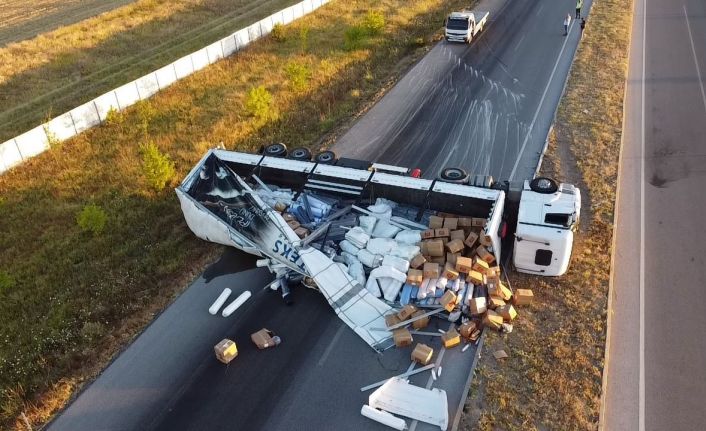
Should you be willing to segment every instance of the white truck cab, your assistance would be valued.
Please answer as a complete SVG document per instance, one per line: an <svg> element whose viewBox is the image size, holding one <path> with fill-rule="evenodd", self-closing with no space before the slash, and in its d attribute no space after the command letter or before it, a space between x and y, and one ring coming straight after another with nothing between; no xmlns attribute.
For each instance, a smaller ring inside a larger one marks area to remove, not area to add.
<svg viewBox="0 0 706 431"><path fill-rule="evenodd" d="M514 265L518 271L546 276L560 276L567 271L570 261L574 238L580 215L581 197L579 189L572 185L563 183L557 186L552 180L545 178L537 178L532 181L525 181L520 200L514 247Z"/></svg>
<svg viewBox="0 0 706 431"><path fill-rule="evenodd" d="M469 11L452 12L446 19L445 24L445 37L447 41L470 43L477 34L482 31L489 15L489 12Z"/></svg>

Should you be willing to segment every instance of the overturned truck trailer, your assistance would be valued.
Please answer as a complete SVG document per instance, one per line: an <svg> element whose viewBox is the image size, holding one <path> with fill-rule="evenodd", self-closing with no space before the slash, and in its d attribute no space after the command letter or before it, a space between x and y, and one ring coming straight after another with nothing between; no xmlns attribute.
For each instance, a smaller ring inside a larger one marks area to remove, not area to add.
<svg viewBox="0 0 706 431"><path fill-rule="evenodd" d="M210 150L192 170L176 190L188 226L199 238L236 248L267 259L267 265L280 281L284 293L289 280L309 276L341 319L371 346L376 347L391 336L385 325L385 316L406 300L404 275L413 257L421 254L419 244L432 216L443 214L482 219L481 236L494 261L500 262L505 219L505 190L411 177L408 169L353 160L329 158L318 162L220 150ZM514 255L526 260L518 269L546 275L561 275L567 268L580 207L580 193L574 186L549 182L544 189L533 187L527 182L521 193ZM473 297L473 285L469 283L462 295ZM379 269L384 255L389 262L387 272Z"/></svg>

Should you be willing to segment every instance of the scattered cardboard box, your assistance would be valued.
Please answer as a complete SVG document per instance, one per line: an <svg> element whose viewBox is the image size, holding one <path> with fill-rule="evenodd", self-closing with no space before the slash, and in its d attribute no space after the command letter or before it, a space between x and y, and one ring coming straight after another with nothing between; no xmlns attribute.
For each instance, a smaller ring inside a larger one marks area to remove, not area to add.
<svg viewBox="0 0 706 431"><path fill-rule="evenodd" d="M479 237L479 243L487 247L492 245L492 238L489 236L483 231L481 231Z"/></svg>
<svg viewBox="0 0 706 431"><path fill-rule="evenodd" d="M473 333L477 328L477 324L473 321L469 321L465 323L463 323L459 328L459 334L465 338L470 338Z"/></svg>
<svg viewBox="0 0 706 431"><path fill-rule="evenodd" d="M460 227L472 227L472 218L464 217L459 217L458 220L457 226Z"/></svg>
<svg viewBox="0 0 706 431"><path fill-rule="evenodd" d="M398 314L389 314L385 316L385 319L386 327L390 327L395 325L401 323L401 321L397 315Z"/></svg>
<svg viewBox="0 0 706 431"><path fill-rule="evenodd" d="M428 255L434 257L441 257L445 256L443 240L439 239L435 239L429 240L423 242L426 251L422 254Z"/></svg>
<svg viewBox="0 0 706 431"><path fill-rule="evenodd" d="M504 359L509 357L509 355L503 350L498 350L493 353L493 355L496 360Z"/></svg>
<svg viewBox="0 0 706 431"><path fill-rule="evenodd" d="M421 238L424 239L429 239L434 238L435 234L435 230L433 229L428 229L421 232Z"/></svg>
<svg viewBox="0 0 706 431"><path fill-rule="evenodd" d="M461 255L457 253L451 253L447 252L446 255L446 262L451 264L454 265L455 265L457 257L458 257Z"/></svg>
<svg viewBox="0 0 706 431"><path fill-rule="evenodd" d="M445 237L449 237L450 233L450 230L447 228L437 228L439 229L435 229L435 237L440 238Z"/></svg>
<svg viewBox="0 0 706 431"><path fill-rule="evenodd" d="M503 317L498 314L492 310L487 310L483 318L483 325L487 327L495 330L499 330L502 326L503 322Z"/></svg>
<svg viewBox="0 0 706 431"><path fill-rule="evenodd" d="M472 270L473 260L469 258L465 257L457 257L456 259L455 266L456 270L462 273L466 273L467 274Z"/></svg>
<svg viewBox="0 0 706 431"><path fill-rule="evenodd" d="M478 239L478 234L474 232L470 232L464 241L464 243L467 247L472 248L474 247Z"/></svg>
<svg viewBox="0 0 706 431"><path fill-rule="evenodd" d="M459 277L459 273L455 268L455 266L448 262L445 265L443 273L443 277L447 278L447 280L454 280L458 278Z"/></svg>
<svg viewBox="0 0 706 431"><path fill-rule="evenodd" d="M296 221L296 217L293 214L289 213L286 213L282 214L282 216L286 223L287 222L292 221Z"/></svg>
<svg viewBox="0 0 706 431"><path fill-rule="evenodd" d="M285 203L277 201L274 207L275 211L282 213L283 212L286 210L287 206Z"/></svg>
<svg viewBox="0 0 706 431"><path fill-rule="evenodd" d="M423 282L423 278L424 278L422 270L414 269L410 269L407 274L407 278L406 283L411 285L418 286Z"/></svg>
<svg viewBox="0 0 706 431"><path fill-rule="evenodd" d="M449 290L442 295L439 301L440 305L444 307L447 312L452 312L456 306L458 299L457 295L453 291Z"/></svg>
<svg viewBox="0 0 706 431"><path fill-rule="evenodd" d="M473 261L472 269L483 274L487 275L489 268L489 267L488 263L476 256Z"/></svg>
<svg viewBox="0 0 706 431"><path fill-rule="evenodd" d="M463 241L459 239L449 241L446 245L446 249L450 252L453 253L457 253L460 252L464 249L464 245Z"/></svg>
<svg viewBox="0 0 706 431"><path fill-rule="evenodd" d="M417 269L423 265L426 261L425 257L421 254L417 254L410 262L410 267L416 269Z"/></svg>
<svg viewBox="0 0 706 431"><path fill-rule="evenodd" d="M429 228L432 229L442 228L443 226L444 219L443 217L435 216L430 216L429 221Z"/></svg>
<svg viewBox="0 0 706 431"><path fill-rule="evenodd" d="M287 223L292 230L295 230L300 227L300 223L296 220L291 220L287 222Z"/></svg>
<svg viewBox="0 0 706 431"><path fill-rule="evenodd" d="M459 239L463 242L465 240L466 236L465 232L461 229L459 230L451 230L449 238L452 240Z"/></svg>
<svg viewBox="0 0 706 431"><path fill-rule="evenodd" d="M458 225L458 218L445 217L443 223L443 228L446 228L450 230L456 230Z"/></svg>
<svg viewBox="0 0 706 431"><path fill-rule="evenodd" d="M402 322L405 321L411 317L414 313L418 311L418 310L414 305L408 304L407 304L398 312L397 316Z"/></svg>
<svg viewBox="0 0 706 431"><path fill-rule="evenodd" d="M501 282L501 283L498 284L499 288L499 295L505 302L510 301L510 300L512 296L512 291Z"/></svg>
<svg viewBox="0 0 706 431"><path fill-rule="evenodd" d="M461 340L460 335L455 328L451 328L441 336L442 343L446 349L448 349L460 344Z"/></svg>
<svg viewBox="0 0 706 431"><path fill-rule="evenodd" d="M440 267L443 267L445 265L446 261L446 257L444 256L440 256L436 257L432 257L428 260L433 263L437 263Z"/></svg>
<svg viewBox="0 0 706 431"><path fill-rule="evenodd" d="M233 360L238 354L237 346L236 346L235 342L229 339L224 339L214 346L215 356L216 354L217 359L223 363L227 364Z"/></svg>
<svg viewBox="0 0 706 431"><path fill-rule="evenodd" d="M432 358L433 354L433 349L425 344L418 343L413 350L411 354L411 360L415 362L419 363L423 365L428 365Z"/></svg>
<svg viewBox="0 0 706 431"><path fill-rule="evenodd" d="M427 327L430 322L430 316L426 316L412 322L412 324L413 328L417 330L422 329ZM411 317L414 318L422 315L425 314L425 310L419 310L414 313L413 313Z"/></svg>
<svg viewBox="0 0 706 431"><path fill-rule="evenodd" d="M295 229L294 230L295 234L301 239L302 239L309 235L309 230L301 226Z"/></svg>
<svg viewBox="0 0 706 431"><path fill-rule="evenodd" d="M413 341L412 335L408 329L404 328L399 328L394 330L393 331L393 338L394 342L397 347L404 347L410 345Z"/></svg>
<svg viewBox="0 0 706 431"><path fill-rule="evenodd" d="M485 295L478 297L472 298L469 302L470 307L470 311L472 315L481 315L487 311L487 304Z"/></svg>
<svg viewBox="0 0 706 431"><path fill-rule="evenodd" d="M476 254L483 260L489 264L491 264L496 261L495 260L495 256L491 253L482 245L481 245L476 248Z"/></svg>
<svg viewBox="0 0 706 431"><path fill-rule="evenodd" d="M260 349L264 349L275 346L276 344L275 340L273 339L274 333L266 328L264 328L252 334L251 335L251 339L256 346Z"/></svg>
<svg viewBox="0 0 706 431"><path fill-rule="evenodd" d="M488 305L489 308L497 311L496 308L504 306L506 303L503 299L497 296L493 295L491 295L489 300Z"/></svg>
<svg viewBox="0 0 706 431"><path fill-rule="evenodd" d="M478 285L483 284L484 279L482 274L476 271L472 270L468 272L468 277L467 275L466 281L475 285Z"/></svg>
<svg viewBox="0 0 706 431"><path fill-rule="evenodd" d="M428 262L423 265L423 277L426 278L439 278L440 274L440 268L438 263Z"/></svg>
<svg viewBox="0 0 706 431"><path fill-rule="evenodd" d="M484 218L472 218L472 226L475 227L484 227L486 223L486 219Z"/></svg>
<svg viewBox="0 0 706 431"><path fill-rule="evenodd" d="M533 299L533 291L530 289L516 289L513 296L513 304L517 306L528 305L532 303Z"/></svg>
<svg viewBox="0 0 706 431"><path fill-rule="evenodd" d="M507 304L499 307L494 311L501 316L505 322L510 322L516 318L517 314L516 310L514 308L512 304Z"/></svg>

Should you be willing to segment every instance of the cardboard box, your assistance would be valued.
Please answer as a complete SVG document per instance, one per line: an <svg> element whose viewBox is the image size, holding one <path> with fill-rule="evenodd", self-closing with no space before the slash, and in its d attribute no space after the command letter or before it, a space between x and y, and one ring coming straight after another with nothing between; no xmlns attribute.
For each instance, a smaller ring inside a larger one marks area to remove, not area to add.
<svg viewBox="0 0 706 431"><path fill-rule="evenodd" d="M472 218L472 226L475 227L484 227L486 223L486 219L484 218Z"/></svg>
<svg viewBox="0 0 706 431"><path fill-rule="evenodd" d="M489 300L488 303L488 307L491 309L495 310L499 307L506 305L506 302L501 298L497 296L493 295L491 295Z"/></svg>
<svg viewBox="0 0 706 431"><path fill-rule="evenodd" d="M505 302L510 301L510 300L512 296L512 291L501 282L501 283L498 284L499 290L499 295Z"/></svg>
<svg viewBox="0 0 706 431"><path fill-rule="evenodd" d="M276 202L275 206L274 207L275 211L282 213L283 212L286 210L287 206L285 203L281 202Z"/></svg>
<svg viewBox="0 0 706 431"><path fill-rule="evenodd" d="M235 342L229 339L224 339L214 346L215 356L216 354L217 359L223 363L227 364L233 360L238 354L237 346L236 346Z"/></svg>
<svg viewBox="0 0 706 431"><path fill-rule="evenodd" d="M302 239L309 235L309 230L305 228L300 226L301 227L296 228L294 231L297 236Z"/></svg>
<svg viewBox="0 0 706 431"><path fill-rule="evenodd" d="M289 213L283 213L282 216L285 222L294 221L298 220L296 218L293 214Z"/></svg>
<svg viewBox="0 0 706 431"><path fill-rule="evenodd" d="M428 365L432 358L433 354L433 349L425 344L418 343L413 350L411 354L411 360L418 363L422 365Z"/></svg>
<svg viewBox="0 0 706 431"><path fill-rule="evenodd" d="M501 282L499 276L493 275L486 275L488 274L484 275L484 284L488 285L499 285Z"/></svg>
<svg viewBox="0 0 706 431"><path fill-rule="evenodd" d="M424 239L430 239L434 238L435 234L435 230L433 229L428 229L421 232L421 238Z"/></svg>
<svg viewBox="0 0 706 431"><path fill-rule="evenodd" d="M461 255L457 253L451 253L447 252L446 255L446 263L449 263L455 266L456 262L456 259Z"/></svg>
<svg viewBox="0 0 706 431"><path fill-rule="evenodd" d="M495 258L493 254L489 252L488 251L483 245L481 245L476 248L476 254L483 260L489 264L493 264L495 262Z"/></svg>
<svg viewBox="0 0 706 431"><path fill-rule="evenodd" d="M389 314L385 316L385 319L386 327L390 327L395 325L401 323L401 321L397 315L398 314Z"/></svg>
<svg viewBox="0 0 706 431"><path fill-rule="evenodd" d="M472 315L481 315L487 311L487 307L486 298L483 296L473 298L469 301L470 303L470 311Z"/></svg>
<svg viewBox="0 0 706 431"><path fill-rule="evenodd" d="M484 326L495 330L499 330L502 326L503 321L503 317L498 314L492 310L487 310L483 318L483 324Z"/></svg>
<svg viewBox="0 0 706 431"><path fill-rule="evenodd" d="M291 220L287 222L287 223L292 230L295 230L301 226L299 222L296 220Z"/></svg>
<svg viewBox="0 0 706 431"><path fill-rule="evenodd" d="M451 328L450 330L444 333L441 337L443 345L447 349L451 348L460 344L461 340L460 335L455 328Z"/></svg>
<svg viewBox="0 0 706 431"><path fill-rule="evenodd" d="M484 231L481 231L479 235L479 240L480 244L485 246L487 247L492 245L492 241L491 237L487 235Z"/></svg>
<svg viewBox="0 0 706 431"><path fill-rule="evenodd" d="M462 251L464 248L464 242L458 239L457 239L449 241L446 245L446 249L450 252L453 253L457 253Z"/></svg>
<svg viewBox="0 0 706 431"><path fill-rule="evenodd" d="M423 255L419 254L418 253L410 262L410 267L416 269L417 269L423 265L426 261L425 257Z"/></svg>
<svg viewBox="0 0 706 431"><path fill-rule="evenodd" d="M449 280L454 280L458 278L459 277L459 273L460 272L456 271L455 266L448 262L447 262L444 267L443 276Z"/></svg>
<svg viewBox="0 0 706 431"><path fill-rule="evenodd" d="M477 329L477 324L473 321L469 321L467 322L462 324L459 328L459 332L462 337L466 338L470 338L473 332Z"/></svg>
<svg viewBox="0 0 706 431"><path fill-rule="evenodd" d="M513 296L513 304L517 306L528 305L532 303L533 299L533 291L530 289L516 289Z"/></svg>
<svg viewBox="0 0 706 431"><path fill-rule="evenodd" d="M251 339L256 346L260 349L264 349L270 347L276 346L275 340L273 338L274 333L266 328L264 328L252 334L251 335Z"/></svg>
<svg viewBox="0 0 706 431"><path fill-rule="evenodd" d="M464 241L464 243L467 247L472 248L475 246L478 239L478 234L474 232L470 232Z"/></svg>
<svg viewBox="0 0 706 431"><path fill-rule="evenodd" d="M412 322L412 326L415 330L419 330L427 327L430 322L430 316L426 316L424 317L419 319ZM412 318L425 314L425 310L419 310L412 314Z"/></svg>
<svg viewBox="0 0 706 431"><path fill-rule="evenodd" d="M412 336L409 330L405 328L399 328L394 330L393 331L393 338L394 342L397 347L404 347L412 344L413 340Z"/></svg>
<svg viewBox="0 0 706 431"><path fill-rule="evenodd" d="M428 278L438 278L440 275L440 268L438 263L428 262L423 265L423 276L425 279Z"/></svg>
<svg viewBox="0 0 706 431"><path fill-rule="evenodd" d="M407 274L407 278L406 283L416 286L422 285L421 284L423 280L423 272L422 270L414 269L410 269Z"/></svg>
<svg viewBox="0 0 706 431"><path fill-rule="evenodd" d="M500 283L490 282L492 283L486 283L487 290L489 295L498 297L502 299L502 295L500 291Z"/></svg>
<svg viewBox="0 0 706 431"><path fill-rule="evenodd" d="M465 233L462 229L460 230L452 230L450 233L450 237L449 235L450 240L461 239L459 240L464 241L466 237Z"/></svg>
<svg viewBox="0 0 706 431"><path fill-rule="evenodd" d="M462 273L468 273L472 270L472 266L473 262L472 259L465 257L457 257L455 264L455 266L456 270Z"/></svg>
<svg viewBox="0 0 706 431"><path fill-rule="evenodd" d="M517 314L516 310L514 309L513 305L509 304L505 304L505 305L499 307L494 311L497 313L502 317L504 321L509 322L516 318Z"/></svg>
<svg viewBox="0 0 706 431"><path fill-rule="evenodd" d="M444 256L441 256L437 257L432 257L428 260L433 263L437 263L440 267L443 267L445 265L446 261L446 257Z"/></svg>
<svg viewBox="0 0 706 431"><path fill-rule="evenodd" d="M451 290L447 290L442 296L439 301L441 306L442 305L447 312L452 312L456 306L458 299L457 295Z"/></svg>
<svg viewBox="0 0 706 431"><path fill-rule="evenodd" d="M461 217L457 219L459 220L458 221L457 225L459 228L464 227L472 227L472 218L466 217Z"/></svg>
<svg viewBox="0 0 706 431"><path fill-rule="evenodd" d="M429 228L432 229L442 228L443 226L444 219L443 217L435 216L430 216L429 221Z"/></svg>
<svg viewBox="0 0 706 431"><path fill-rule="evenodd" d="M482 274L486 274L489 269L489 267L488 263L478 257L475 257L473 261L472 269Z"/></svg>
<svg viewBox="0 0 706 431"><path fill-rule="evenodd" d="M449 237L450 233L450 230L447 228L437 228L439 229L435 229L435 237L440 238L445 237Z"/></svg>
<svg viewBox="0 0 706 431"><path fill-rule="evenodd" d="M405 321L411 317L414 313L418 311L418 310L414 305L408 304L407 304L398 312L397 316L400 320L401 321Z"/></svg>
<svg viewBox="0 0 706 431"><path fill-rule="evenodd" d="M445 257L444 244L441 239L430 240L424 241L425 252L422 253L433 257Z"/></svg>
<svg viewBox="0 0 706 431"><path fill-rule="evenodd" d="M444 218L443 227L448 229L451 230L456 230L458 225L458 218L452 218L446 217L448 218Z"/></svg>
<svg viewBox="0 0 706 431"><path fill-rule="evenodd" d="M469 337L471 341L475 341L479 338L481 334L481 330L479 329L477 329L473 331L470 337Z"/></svg>
<svg viewBox="0 0 706 431"><path fill-rule="evenodd" d="M466 281L475 285L478 285L483 284L484 279L482 274L476 271L472 270L468 272L468 277L467 275Z"/></svg>

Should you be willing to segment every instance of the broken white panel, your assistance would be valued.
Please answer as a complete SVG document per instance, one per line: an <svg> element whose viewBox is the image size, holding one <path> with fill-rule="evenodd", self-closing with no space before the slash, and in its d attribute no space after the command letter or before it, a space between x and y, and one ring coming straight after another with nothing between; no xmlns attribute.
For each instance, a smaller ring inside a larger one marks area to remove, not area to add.
<svg viewBox="0 0 706 431"><path fill-rule="evenodd" d="M115 89L115 93L120 110L123 110L128 107L140 100L139 94L137 90L137 86L135 81L129 83Z"/></svg>
<svg viewBox="0 0 706 431"><path fill-rule="evenodd" d="M222 39L206 47L206 49L209 61L212 64L218 61L224 57L222 42Z"/></svg>
<svg viewBox="0 0 706 431"><path fill-rule="evenodd" d="M71 138L77 134L72 117L69 113L65 113L51 120L44 125L45 129L45 133L47 136L53 135L52 137L62 141Z"/></svg>
<svg viewBox="0 0 706 431"><path fill-rule="evenodd" d="M247 28L238 31L233 35L235 39L237 46L238 50L239 50L246 46L251 42L249 29Z"/></svg>
<svg viewBox="0 0 706 431"><path fill-rule="evenodd" d="M236 42L235 34L233 34L221 39L220 43L224 58L227 57L238 51L238 46Z"/></svg>
<svg viewBox="0 0 706 431"><path fill-rule="evenodd" d="M257 22L246 28L248 33L249 40L250 42L254 41L258 39L262 36L260 24L261 23Z"/></svg>
<svg viewBox="0 0 706 431"><path fill-rule="evenodd" d="M17 165L23 161L22 156L19 151L19 149L14 139L13 139L0 144L0 172L3 172Z"/></svg>
<svg viewBox="0 0 706 431"><path fill-rule="evenodd" d="M448 426L448 405L446 391L439 389L427 389L410 384L406 380L399 378L392 378L369 396L369 405L374 408L380 409L387 412L403 416L434 425L439 426L441 430L446 430Z"/></svg>
<svg viewBox="0 0 706 431"><path fill-rule="evenodd" d="M403 419L395 417L395 416L389 413L373 408L368 405L363 405L361 409L361 414L364 416L382 424L398 430L402 431L406 429L406 423Z"/></svg>
<svg viewBox="0 0 706 431"><path fill-rule="evenodd" d="M153 72L140 78L135 81L140 99L144 100L150 97L156 93L160 90L160 88L157 77L155 72Z"/></svg>
<svg viewBox="0 0 706 431"><path fill-rule="evenodd" d="M324 254L312 247L299 250L299 255L306 268L309 275L313 278L320 290L341 320L355 331L365 341L373 348L390 337L391 333L386 329L384 315L390 313L391 307L371 294Z"/></svg>
<svg viewBox="0 0 706 431"><path fill-rule="evenodd" d="M164 89L178 80L176 74L173 63L159 69L154 73L156 77L160 89Z"/></svg>
<svg viewBox="0 0 706 431"><path fill-rule="evenodd" d="M243 249L242 244L235 242L231 237L228 225L219 218L201 206L197 204L193 198L180 189L176 189L176 193L179 199L182 211L188 226L196 236L204 240L238 248Z"/></svg>
<svg viewBox="0 0 706 431"><path fill-rule="evenodd" d="M93 102L96 106L97 112L101 121L105 121L108 113L111 108L115 110L119 110L119 106L115 92L112 90L94 99Z"/></svg>
<svg viewBox="0 0 706 431"><path fill-rule="evenodd" d="M172 63L174 67L177 79L181 79L192 74L194 70L192 60L190 54L179 59Z"/></svg>
<svg viewBox="0 0 706 431"><path fill-rule="evenodd" d="M34 156L44 151L49 147L48 143L48 139L44 129L44 125L40 125L16 137L15 140L19 151L23 159L26 159Z"/></svg>
<svg viewBox="0 0 706 431"><path fill-rule="evenodd" d="M209 59L206 47L191 54L192 63L193 65L193 71L195 72L204 68L209 65Z"/></svg>
<svg viewBox="0 0 706 431"><path fill-rule="evenodd" d="M100 118L94 102L91 101L69 111L70 115L73 120L73 124L77 133L80 133L88 129L100 124Z"/></svg>

